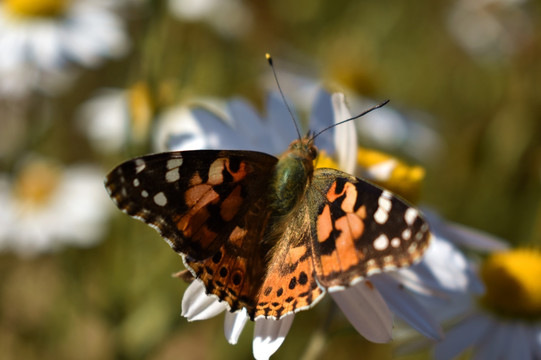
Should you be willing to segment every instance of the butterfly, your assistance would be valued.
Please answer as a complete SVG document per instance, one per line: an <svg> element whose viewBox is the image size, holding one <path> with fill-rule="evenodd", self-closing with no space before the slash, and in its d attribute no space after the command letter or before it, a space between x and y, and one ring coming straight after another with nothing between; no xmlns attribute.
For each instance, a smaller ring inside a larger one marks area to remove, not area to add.
<svg viewBox="0 0 541 360"><path fill-rule="evenodd" d="M106 175L105 186L110 196L119 209L155 228L176 252L181 254L186 268L203 283L207 294L213 294L228 304L231 313L244 308L252 320L262 317L275 319L314 306L328 291L339 291L375 273L408 266L419 260L430 242L429 226L418 211L390 192L368 182L336 169L314 167L318 153L313 136L308 135L292 142L287 151L279 158L262 152L230 150L201 150L168 152L140 157L124 162Z"/></svg>

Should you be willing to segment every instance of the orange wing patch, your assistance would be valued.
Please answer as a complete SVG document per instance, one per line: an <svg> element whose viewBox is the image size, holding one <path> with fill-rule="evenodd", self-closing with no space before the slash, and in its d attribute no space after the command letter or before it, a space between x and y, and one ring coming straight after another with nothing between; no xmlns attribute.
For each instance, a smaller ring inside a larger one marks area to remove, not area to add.
<svg viewBox="0 0 541 360"><path fill-rule="evenodd" d="M305 309L317 303L324 294L324 290L319 286L316 280L310 243L311 234L310 229L309 212L305 210L304 215L287 224L278 244L270 259L263 283L257 296L257 302L254 317L256 318L260 316L278 319L286 314Z"/></svg>
<svg viewBox="0 0 541 360"><path fill-rule="evenodd" d="M310 253L304 245L298 247L289 249L283 263L274 262L269 269L266 276L257 298L258 300L254 316L256 318L260 316L269 317L278 319L284 315L290 313L307 308L314 304L319 298L323 294L323 290L319 287L315 279L315 273Z"/></svg>

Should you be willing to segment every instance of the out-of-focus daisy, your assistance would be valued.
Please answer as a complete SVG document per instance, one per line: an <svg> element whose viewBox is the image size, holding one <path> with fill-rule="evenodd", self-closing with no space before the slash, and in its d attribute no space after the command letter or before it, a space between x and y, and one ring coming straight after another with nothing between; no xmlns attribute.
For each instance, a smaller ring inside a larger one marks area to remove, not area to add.
<svg viewBox="0 0 541 360"><path fill-rule="evenodd" d="M250 10L242 1L236 0L223 1L217 0L169 0L169 6L173 15L181 20L191 22L202 21L208 24L212 27L220 34L227 37L235 37L243 35L251 28L252 22L252 15Z"/></svg>
<svg viewBox="0 0 541 360"><path fill-rule="evenodd" d="M107 58L118 57L126 53L128 42L121 20L115 15L106 0L5 0L0 5L0 86L0 91L21 91L22 87L21 82L30 83L27 87L43 87L42 82L59 75L60 70L65 70L68 64L78 64L88 67L95 67ZM22 76L17 79L13 77L18 74Z"/></svg>
<svg viewBox="0 0 541 360"><path fill-rule="evenodd" d="M26 161L14 177L4 174L0 175L0 249L12 251L24 256L29 256L56 250L67 244L79 246L90 246L100 240L103 231L107 214L110 208L107 198L103 193L102 182L103 173L92 165L76 165L64 168L52 161L33 158Z"/></svg>
<svg viewBox="0 0 541 360"><path fill-rule="evenodd" d="M505 59L531 41L533 28L532 20L522 6L527 0L457 0L449 11L447 19L447 26L451 34L461 46L473 56L485 59Z"/></svg>
<svg viewBox="0 0 541 360"><path fill-rule="evenodd" d="M433 260L412 267L409 273L395 271L372 275L355 285L330 294L359 333L373 342L388 342L392 337L393 312L423 334L435 339L442 338L441 328L410 291L421 292L427 296L435 293L440 294L446 291L464 291L471 286L468 267L464 267L463 255L451 245L441 239L435 239L427 252ZM161 151L164 145L171 150L185 150L197 148L222 148L258 150L277 154L285 150L290 140L296 139L296 132L282 100L276 95L270 95L267 106L268 116L263 120L245 101L235 100L220 107L213 104L213 112L203 108L178 108L163 116L157 143ZM355 172L357 165L357 144L353 121L332 129L315 140L321 154L317 166L337 166L344 171ZM278 320L260 318L255 320L253 347L254 356L259 359L269 358L281 345L291 326L294 317L293 313ZM185 292L182 303L182 314L191 321L207 319L227 310L227 304L205 294L205 290L200 281L195 280ZM322 129L336 122L351 117L341 94L331 96L321 91L316 99L311 116L310 127L315 130ZM244 310L234 313L226 312L225 331L227 339L232 344L236 343L248 317ZM452 263L439 273L433 271L434 264L448 261Z"/></svg>
<svg viewBox="0 0 541 360"><path fill-rule="evenodd" d="M541 252L536 249L527 249L523 248L493 253L485 259L480 268L480 275L483 281L486 291L464 314L464 315L447 333L444 341L435 346L435 359L452 359L467 349L472 348L474 359L537 359L541 358L541 273Z"/></svg>
<svg viewBox="0 0 541 360"><path fill-rule="evenodd" d="M95 96L83 103L79 111L78 124L80 131L88 137L93 148L97 151L105 153L116 152L125 147L128 141L137 144L145 141L153 115L153 106L148 87L143 83L136 83L127 90L117 89L104 89Z"/></svg>

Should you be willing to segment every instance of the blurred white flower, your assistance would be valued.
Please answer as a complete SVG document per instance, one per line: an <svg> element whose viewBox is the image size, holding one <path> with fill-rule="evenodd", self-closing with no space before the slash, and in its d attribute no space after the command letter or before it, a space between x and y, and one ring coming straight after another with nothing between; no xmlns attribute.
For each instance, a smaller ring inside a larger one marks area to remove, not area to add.
<svg viewBox="0 0 541 360"><path fill-rule="evenodd" d="M409 268L372 275L354 285L330 294L357 331L372 342L386 342L392 339L393 312L424 335L434 339L442 339L442 332L439 325L424 307L423 302L412 294L420 294L428 298L454 292L463 292L476 287L471 272L462 254L442 238L436 237L427 251L426 257L418 264ZM205 107L180 107L167 112L160 120L156 138L157 150L230 149L255 150L278 154L285 150L289 142L297 137L294 126L282 100L277 94L270 94L267 103L267 117L262 119L251 106L242 100L235 100L225 103L207 102ZM225 326L226 337L231 344L235 344L248 318L245 309L235 313L227 313L228 305L215 297L206 295L204 285L196 279L183 295L182 314L190 321L207 319L226 311ZM340 168L351 173L356 171L357 142L354 122L349 122L323 133L315 141L322 154L317 162L328 162L327 157L333 156ZM291 314L278 320L259 318L255 320L253 347L254 356L258 359L269 358L284 341L295 316ZM321 90L316 96L310 119L310 127L317 132L336 122L351 117L342 94L329 95Z"/></svg>
<svg viewBox="0 0 541 360"><path fill-rule="evenodd" d="M57 250L65 245L90 246L101 240L107 215L110 209L109 202L103 188L103 172L91 165L75 165L63 168L51 161L33 158L27 161L14 178L6 174L0 174L0 250L12 251L22 256L30 256Z"/></svg>
<svg viewBox="0 0 541 360"><path fill-rule="evenodd" d="M118 152L126 146L129 141L139 143L147 140L148 130L153 114L153 109L148 90L144 83L137 83L128 89L102 89L96 95L85 102L80 106L77 122L78 129L89 138L91 144L96 151L106 153Z"/></svg>
<svg viewBox="0 0 541 360"><path fill-rule="evenodd" d="M485 59L501 60L510 56L530 42L532 38L533 26L532 20L527 12L522 6L527 0L456 0L449 12L447 18L447 28L459 45L473 56Z"/></svg>
<svg viewBox="0 0 541 360"><path fill-rule="evenodd" d="M230 0L226 1L216 0L169 0L169 6L171 11L174 16L184 21L194 22L199 21L205 22L215 29L220 34L226 37L236 37L241 36L250 30L253 21L250 9L240 0Z"/></svg>
<svg viewBox="0 0 541 360"><path fill-rule="evenodd" d="M56 80L66 80L66 76L62 73L69 65L78 64L87 67L96 67L106 58L112 58L124 55L128 48L128 41L121 20L114 13L106 0L7 0L0 3L0 85L0 95L20 95L32 89L51 90L45 88L48 82L58 87L62 87Z"/></svg>

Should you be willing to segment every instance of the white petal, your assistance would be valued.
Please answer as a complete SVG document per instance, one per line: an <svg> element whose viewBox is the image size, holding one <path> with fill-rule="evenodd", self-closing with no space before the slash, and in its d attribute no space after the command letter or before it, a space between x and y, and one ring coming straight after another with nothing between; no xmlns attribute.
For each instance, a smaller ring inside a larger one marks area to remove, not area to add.
<svg viewBox="0 0 541 360"><path fill-rule="evenodd" d="M356 130L354 121L350 121L334 128L334 141L336 145L336 154L340 168L345 172L349 173L353 173L356 167L357 151L357 141ZM334 116L334 124L352 117L346 105L343 93L336 93L332 95L332 101Z"/></svg>
<svg viewBox="0 0 541 360"><path fill-rule="evenodd" d="M505 350L510 344L510 338L512 335L512 327L508 324L493 321L490 330L485 333L485 336L478 341L472 358L478 360L491 360L501 358ZM516 358L512 357L513 360Z"/></svg>
<svg viewBox="0 0 541 360"><path fill-rule="evenodd" d="M533 356L536 358L541 358L541 326L537 326L532 329L531 339L532 349Z"/></svg>
<svg viewBox="0 0 541 360"><path fill-rule="evenodd" d="M444 336L441 327L425 308L408 292L402 287L400 283L385 274L378 274L371 277L371 280L382 295L392 312L397 315L425 336L438 340L442 340Z"/></svg>
<svg viewBox="0 0 541 360"><path fill-rule="evenodd" d="M312 108L310 118L310 130L318 132L334 124L334 116L331 95L327 92L319 88ZM324 150L327 154L334 155L336 152L336 147L334 135L334 129L324 132L319 136L317 138L315 142L319 150Z"/></svg>
<svg viewBox="0 0 541 360"><path fill-rule="evenodd" d="M367 339L373 342L382 343L390 341L392 337L392 328L393 322L392 315L383 298L376 288L370 282L363 281L342 291L329 292L348 319L359 333Z"/></svg>
<svg viewBox="0 0 541 360"><path fill-rule="evenodd" d="M231 119L234 121L234 127L238 134L245 139L250 148L265 152L270 152L274 151L271 140L274 136L271 125L261 118L254 108L246 101L242 99L233 99L227 103L227 109L230 114ZM283 151L286 149L279 149L279 151Z"/></svg>
<svg viewBox="0 0 541 360"><path fill-rule="evenodd" d="M293 140L297 138L297 136L294 123L280 95L276 92L270 92L267 98L266 108L267 110L267 120L269 124L275 131L275 135L272 139L274 151L270 152L273 154L278 154L284 151Z"/></svg>
<svg viewBox="0 0 541 360"><path fill-rule="evenodd" d="M182 301L182 310L181 315L187 318L188 321L204 320L216 316L228 308L225 302L220 302L216 297L207 295L205 292L205 288L202 282L198 280L194 280L189 286L184 293Z"/></svg>
<svg viewBox="0 0 541 360"><path fill-rule="evenodd" d="M155 150L160 152L167 151L178 151L185 150L204 149L208 148L204 132L192 114L189 108L183 106L171 108L160 115L157 121L156 129L153 133L153 146Z"/></svg>
<svg viewBox="0 0 541 360"><path fill-rule="evenodd" d="M363 176L372 181L380 181L378 182L388 181L391 177L394 170L398 164L398 160L392 158L382 162L363 169Z"/></svg>
<svg viewBox="0 0 541 360"><path fill-rule="evenodd" d="M485 315L477 314L465 319L448 331L444 340L435 346L435 359L442 360L453 359L467 348L473 344L490 330L493 322L487 317Z"/></svg>
<svg viewBox="0 0 541 360"><path fill-rule="evenodd" d="M154 141L156 149L160 151L190 150L199 149L246 149L247 143L237 132L222 119L222 114L218 114L214 111L210 111L205 108L200 107L192 108L184 106L179 106L171 109L161 115L158 121L158 126L154 136ZM216 106L215 103L210 106Z"/></svg>
<svg viewBox="0 0 541 360"><path fill-rule="evenodd" d="M532 327L518 323L513 325L511 330L508 334L510 338L509 339L509 344L506 349L507 354L503 357L507 359L522 360L527 360L536 358L535 353L530 340L531 340L530 333L533 329Z"/></svg>
<svg viewBox="0 0 541 360"><path fill-rule="evenodd" d="M267 319L261 318L256 320L255 323L253 345L253 354L256 360L268 359L276 352L283 342L293 322L294 317L293 313L278 320Z"/></svg>
<svg viewBox="0 0 541 360"><path fill-rule="evenodd" d="M509 248L509 244L502 239L478 230L454 223L444 221L434 212L423 208L423 212L432 229L438 236L446 239L457 245L463 245L476 250L492 252L505 250Z"/></svg>
<svg viewBox="0 0 541 360"><path fill-rule="evenodd" d="M235 313L226 312L225 316L224 327L225 336L228 342L233 345L237 343L240 335L249 317L245 308Z"/></svg>
<svg viewBox="0 0 541 360"><path fill-rule="evenodd" d="M440 236L438 231L434 228L434 235L432 238L432 242L420 263L404 271L406 272L411 271L420 275L422 281L426 286L438 291L446 291L459 292L472 291L480 294L483 290L483 285L472 268L471 264L461 252L451 243ZM433 223L429 222L430 226ZM399 273L403 272L400 269Z"/></svg>
<svg viewBox="0 0 541 360"><path fill-rule="evenodd" d="M212 149L231 149L248 150L250 146L249 142L240 136L237 130L234 129L226 123L226 119L221 118L220 116L203 108L195 108L191 110L192 115L203 131L203 133L207 142L207 148Z"/></svg>

